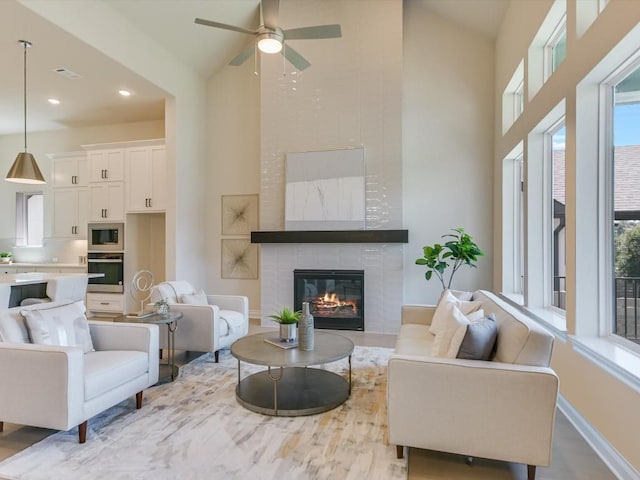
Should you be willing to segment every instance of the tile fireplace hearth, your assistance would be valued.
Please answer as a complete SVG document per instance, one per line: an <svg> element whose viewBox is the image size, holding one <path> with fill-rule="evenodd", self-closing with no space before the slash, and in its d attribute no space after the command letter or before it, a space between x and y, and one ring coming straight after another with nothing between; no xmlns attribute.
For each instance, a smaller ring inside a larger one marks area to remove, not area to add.
<svg viewBox="0 0 640 480"><path fill-rule="evenodd" d="M364 270L321 270L315 269L313 270L294 270L294 308L299 311L302 307L302 302L310 302L310 312L314 317L315 328L324 329L355 330L364 331Z"/></svg>

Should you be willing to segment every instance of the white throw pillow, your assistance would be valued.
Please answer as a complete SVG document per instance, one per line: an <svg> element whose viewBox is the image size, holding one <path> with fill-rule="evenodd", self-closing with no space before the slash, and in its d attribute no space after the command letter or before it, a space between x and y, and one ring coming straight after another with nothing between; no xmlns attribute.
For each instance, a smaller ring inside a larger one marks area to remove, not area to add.
<svg viewBox="0 0 640 480"><path fill-rule="evenodd" d="M204 291L200 290L199 292L195 292L192 294L185 294L181 295L180 299L181 303L185 304L198 305L208 305L207 297Z"/></svg>
<svg viewBox="0 0 640 480"><path fill-rule="evenodd" d="M453 307L457 307L464 315L467 315L474 311L478 310L483 303L479 301L463 301L458 299L448 290L446 290L441 297L439 302L433 315L431 324L429 330L433 335L437 335L437 333L443 329L448 327L449 321L453 315Z"/></svg>
<svg viewBox="0 0 640 480"><path fill-rule="evenodd" d="M471 323L458 307L452 306L452 314L448 321L447 325L440 330L436 335L432 346L431 355L437 357L455 358L465 336L467 327Z"/></svg>
<svg viewBox="0 0 640 480"><path fill-rule="evenodd" d="M84 353L94 351L83 302L75 302L71 304L50 308L27 310L21 310L20 313L25 319L31 341L35 344L66 346L76 346L82 348Z"/></svg>

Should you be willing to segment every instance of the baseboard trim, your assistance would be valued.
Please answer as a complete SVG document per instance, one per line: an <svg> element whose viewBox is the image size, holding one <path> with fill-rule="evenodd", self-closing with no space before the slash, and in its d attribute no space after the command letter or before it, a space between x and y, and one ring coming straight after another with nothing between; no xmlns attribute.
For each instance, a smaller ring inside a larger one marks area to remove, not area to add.
<svg viewBox="0 0 640 480"><path fill-rule="evenodd" d="M559 395L558 404L559 410L563 413L578 432L593 449L596 453L618 479L623 480L640 480L640 473L631 465L627 461L597 430L593 428L590 424L562 395Z"/></svg>
<svg viewBox="0 0 640 480"><path fill-rule="evenodd" d="M261 318L261 311L259 310L249 310L249 318L251 319L255 319L259 321Z"/></svg>

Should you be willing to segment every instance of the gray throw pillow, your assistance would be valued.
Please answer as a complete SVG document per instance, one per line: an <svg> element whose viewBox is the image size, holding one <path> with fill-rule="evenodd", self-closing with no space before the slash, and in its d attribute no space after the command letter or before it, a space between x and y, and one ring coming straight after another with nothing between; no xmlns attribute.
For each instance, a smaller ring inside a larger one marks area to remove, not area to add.
<svg viewBox="0 0 640 480"><path fill-rule="evenodd" d="M457 358L463 359L482 360L490 360L497 339L498 333L497 323L494 314L490 314L484 319L471 323L467 326L467 330L457 355Z"/></svg>

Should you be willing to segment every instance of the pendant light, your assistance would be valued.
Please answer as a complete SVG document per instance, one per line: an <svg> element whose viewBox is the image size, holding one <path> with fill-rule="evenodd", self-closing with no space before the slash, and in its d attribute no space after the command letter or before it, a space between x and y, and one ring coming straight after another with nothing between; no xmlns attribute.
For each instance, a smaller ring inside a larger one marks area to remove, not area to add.
<svg viewBox="0 0 640 480"><path fill-rule="evenodd" d="M31 42L24 40L19 40L18 43L22 45L24 49L24 140L24 152L20 152L17 156L6 177L5 180L16 183L39 184L46 183L33 155L27 151L27 101L26 78L26 53L28 48L32 46Z"/></svg>

